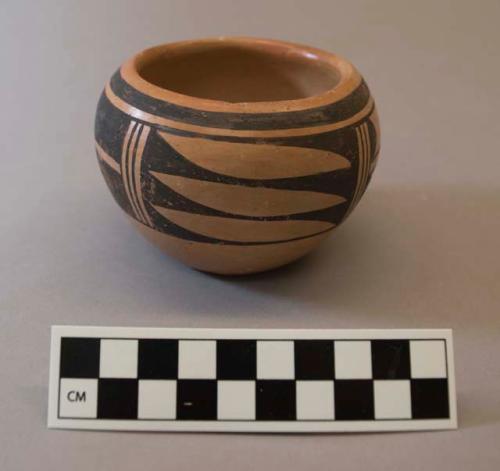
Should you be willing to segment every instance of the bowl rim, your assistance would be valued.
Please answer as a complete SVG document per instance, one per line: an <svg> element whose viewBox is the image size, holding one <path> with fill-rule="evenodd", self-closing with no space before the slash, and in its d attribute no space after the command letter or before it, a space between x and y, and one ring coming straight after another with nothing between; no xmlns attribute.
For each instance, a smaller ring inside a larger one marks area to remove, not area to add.
<svg viewBox="0 0 500 471"><path fill-rule="evenodd" d="M280 40L249 37L220 36L211 38L197 39L167 43L145 49L128 59L120 68L120 73L125 82L140 92L156 99L184 107L206 111L237 113L271 113L306 110L332 104L350 95L362 83L362 77L351 63L339 55L308 46ZM337 71L339 78L336 84L331 88L321 93L302 98L287 100L244 102L231 102L215 99L201 98L176 92L153 84L146 80L140 75L139 71L143 65L172 50L189 47L216 45L222 43L250 47L274 53L282 53L298 55L310 59L321 61Z"/></svg>

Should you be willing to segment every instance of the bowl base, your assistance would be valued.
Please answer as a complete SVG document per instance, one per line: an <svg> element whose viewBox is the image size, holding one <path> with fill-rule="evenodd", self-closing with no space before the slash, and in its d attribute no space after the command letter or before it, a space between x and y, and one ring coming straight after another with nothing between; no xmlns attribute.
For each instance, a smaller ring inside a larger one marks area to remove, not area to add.
<svg viewBox="0 0 500 471"><path fill-rule="evenodd" d="M320 242L328 236L329 232L298 240L287 242L256 245L228 245L196 242L175 237L155 230L136 221L129 217L130 221L144 237L167 254L180 261L192 267L202 271L222 275L243 275L261 272L277 268L299 259L315 248Z"/></svg>

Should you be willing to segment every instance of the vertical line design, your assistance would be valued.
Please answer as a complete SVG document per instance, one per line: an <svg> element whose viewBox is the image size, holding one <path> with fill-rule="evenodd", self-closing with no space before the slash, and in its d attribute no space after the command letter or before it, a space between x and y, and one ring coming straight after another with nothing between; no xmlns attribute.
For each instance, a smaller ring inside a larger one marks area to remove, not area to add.
<svg viewBox="0 0 500 471"><path fill-rule="evenodd" d="M364 145L365 149L364 156L364 170L363 174L362 183L358 197L358 202L361 197L366 187L368 179L369 174L370 152L370 143L369 138L368 127L365 122L361 127L361 131L363 135L364 139Z"/></svg>
<svg viewBox="0 0 500 471"><path fill-rule="evenodd" d="M153 224L145 206L142 194L141 175L141 170L142 158L144 150L148 137L150 130L149 126L143 125L142 132L138 142L136 154L135 153L134 173L135 189L141 212L145 221L151 228Z"/></svg>
<svg viewBox="0 0 500 471"><path fill-rule="evenodd" d="M126 194L134 214L137 220L152 227L153 224L145 206L142 195L141 176L141 168L142 158L146 142L150 131L150 127L132 120L127 131L123 142L121 162L121 169L122 179Z"/></svg>
<svg viewBox="0 0 500 471"><path fill-rule="evenodd" d="M370 165L370 158L371 148L367 124L364 123L355 129L357 138L358 156L358 165L356 187L349 207L344 217L344 220L346 218L358 203L366 187L369 175Z"/></svg>
<svg viewBox="0 0 500 471"><path fill-rule="evenodd" d="M366 141L367 146L366 161L366 181L365 185L367 184L370 172L371 161L372 151L369 130L368 125L366 122L364 125Z"/></svg>
<svg viewBox="0 0 500 471"><path fill-rule="evenodd" d="M362 185L363 170L364 162L364 143L362 131L362 126L356 128L357 139L358 151L358 169L357 182L355 192L352 200L350 209L354 207L358 201L358 197L360 189Z"/></svg>
<svg viewBox="0 0 500 471"><path fill-rule="evenodd" d="M357 199L356 204L362 196L363 190L366 173L366 156L367 152L366 137L364 131L364 127L362 124L360 127L360 132L362 147L363 148L362 157L360 161L360 185L357 191Z"/></svg>
<svg viewBox="0 0 500 471"><path fill-rule="evenodd" d="M138 139L142 132L143 124L138 124L135 132L132 136L130 146L128 151L127 170L128 183L134 209L136 215L141 222L145 223L144 217L142 215L135 190L133 177L134 177L133 171L135 155L136 155Z"/></svg>
<svg viewBox="0 0 500 471"><path fill-rule="evenodd" d="M348 213L349 213L352 207L357 195L358 189L360 185L361 167L361 155L363 150L362 147L360 132L359 128L355 128L356 133L357 143L358 155L358 159L357 174L355 190L354 191L349 208L347 212Z"/></svg>
<svg viewBox="0 0 500 471"><path fill-rule="evenodd" d="M121 163L120 161L122 179L125 191L130 204L132 209L135 215L135 209L133 205L129 187L128 185L127 170L127 161L128 151L130 146L130 142L132 134L135 130L137 123L133 120L131 120L125 136L123 142L121 158Z"/></svg>
<svg viewBox="0 0 500 471"><path fill-rule="evenodd" d="M137 209L134 203L131 189L129 185L128 164L130 149L133 147L132 144L138 128L138 123L132 119L125 135L123 143L121 159L121 171L122 179L125 191L131 207L136 218L142 221L140 217Z"/></svg>

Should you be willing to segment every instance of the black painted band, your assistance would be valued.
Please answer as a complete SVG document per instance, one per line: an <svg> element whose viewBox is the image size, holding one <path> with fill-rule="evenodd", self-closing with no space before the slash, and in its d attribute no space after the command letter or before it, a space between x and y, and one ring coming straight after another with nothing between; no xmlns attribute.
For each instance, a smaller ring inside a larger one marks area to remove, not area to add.
<svg viewBox="0 0 500 471"><path fill-rule="evenodd" d="M347 119L359 112L367 105L370 97L368 87L364 81L348 96L336 102L319 107L304 110L272 113L235 113L204 111L178 105L154 98L145 94L134 88L123 79L119 69L112 77L110 81L110 87L116 95L131 105L143 111L176 121L202 126L225 129L244 130L270 130L309 127L330 124Z"/></svg>

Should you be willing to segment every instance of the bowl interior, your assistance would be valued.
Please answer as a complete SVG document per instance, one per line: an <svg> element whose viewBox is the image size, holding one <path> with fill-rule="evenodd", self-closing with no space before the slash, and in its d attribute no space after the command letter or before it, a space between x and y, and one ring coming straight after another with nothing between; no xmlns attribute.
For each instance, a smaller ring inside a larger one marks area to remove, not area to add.
<svg viewBox="0 0 500 471"><path fill-rule="evenodd" d="M194 97L235 103L291 100L302 99L321 94L335 87L340 82L340 74L335 67L298 46L286 45L264 45L257 43L226 43L222 41L190 43L161 50L151 56L138 67L137 73L146 81L156 86L178 93Z"/></svg>

